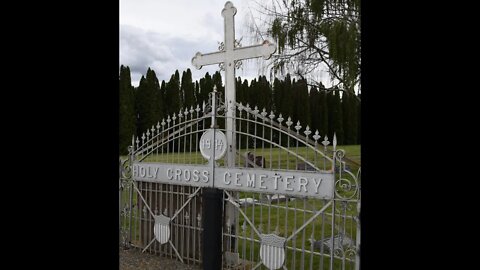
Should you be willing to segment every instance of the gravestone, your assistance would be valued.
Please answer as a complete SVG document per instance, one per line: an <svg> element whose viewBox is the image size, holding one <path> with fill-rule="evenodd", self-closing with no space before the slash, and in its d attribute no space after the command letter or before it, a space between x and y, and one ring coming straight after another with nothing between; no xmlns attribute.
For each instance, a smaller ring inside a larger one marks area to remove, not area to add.
<svg viewBox="0 0 480 270"><path fill-rule="evenodd" d="M250 152L246 152L245 155L245 167L258 167L265 168L265 158L262 156L256 156L252 153Z"/></svg>

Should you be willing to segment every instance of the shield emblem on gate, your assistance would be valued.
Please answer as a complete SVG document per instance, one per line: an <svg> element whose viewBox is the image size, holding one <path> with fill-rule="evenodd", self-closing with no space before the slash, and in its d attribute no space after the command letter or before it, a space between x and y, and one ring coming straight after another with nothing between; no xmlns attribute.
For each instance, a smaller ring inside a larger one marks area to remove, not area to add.
<svg viewBox="0 0 480 270"><path fill-rule="evenodd" d="M284 263L285 257L285 250L284 246L286 238L281 237L274 234L263 234L261 237L260 258L262 261L262 263L270 269L277 269L281 268Z"/></svg>
<svg viewBox="0 0 480 270"><path fill-rule="evenodd" d="M156 240L160 242L160 244L164 244L168 242L170 237L170 227L169 229L170 218L163 215L157 215L159 216L154 216L155 222L154 229L154 233Z"/></svg>

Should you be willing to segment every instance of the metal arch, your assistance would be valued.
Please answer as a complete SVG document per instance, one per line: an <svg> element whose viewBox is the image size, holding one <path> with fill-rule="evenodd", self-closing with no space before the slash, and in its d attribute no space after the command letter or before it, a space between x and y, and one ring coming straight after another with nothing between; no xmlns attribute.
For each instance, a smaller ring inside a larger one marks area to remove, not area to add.
<svg viewBox="0 0 480 270"><path fill-rule="evenodd" d="M299 136L299 127L296 132L289 129L274 121L272 117L268 118L252 110L244 109L247 114L240 114L232 119L247 122L247 129L242 131L238 130L234 133L251 138L255 138L255 144L259 142L266 142L275 147L284 151L293 157L297 158L297 162L303 162L309 165L317 171L322 171L317 163L312 161L313 157L309 154L304 156L298 152L294 152L295 143L298 143L313 151L333 164L331 171L335 171L336 166L340 167L338 178L335 187L343 188L345 179L353 182L349 186L354 186L356 189L353 196L350 195L343 199L341 190L335 189L335 198L323 204L323 210L317 211L310 211L306 209L296 209L289 206L273 208L274 209L286 209L281 211L297 212L312 215L302 222L299 220L299 226L293 226L294 229L288 234L288 241L298 237L300 241L307 228L315 226L316 221L322 219L324 216L331 220L332 226L332 233L329 239L334 239L334 232L345 230L338 225L346 219L353 219L355 214L347 216L336 208L333 208L332 213L325 213L325 209L335 204L335 201L357 203L360 201L356 200L351 200L359 195L359 182L357 177L345 167L344 154L341 150L332 150L333 158L328 157L326 153L321 151L321 145L316 143L318 138L313 140L307 137L303 137ZM147 136L139 146L129 156L129 160L142 161L156 150L163 147L170 142L185 142L191 134L194 136L206 130L206 125L198 126L200 122L211 117L211 113L207 113L195 118L195 114L190 114L191 118L185 117L177 120L169 125L162 128L161 132L157 132L150 137ZM285 245L285 250L296 252L303 255L308 254L314 255L317 257L328 257L345 262L351 263L355 262L354 256L358 255L357 249L344 249L335 243L330 255L313 249L313 244L310 250L306 247L290 243ZM253 130L254 126L249 124L255 124L255 128L260 127L264 127L272 130L269 132L285 135L291 140L293 148L285 147L278 141L271 140L266 137L256 133L252 134L249 129ZM249 219L249 212L245 212L235 199L226 190L225 193L229 198L230 205L234 205L237 212L243 216L245 222L252 228L251 232L256 234L256 238L262 236L262 229L256 227L255 219ZM183 249L169 240L169 246L171 246L171 251L183 262L186 257L182 257ZM152 215L152 210L140 191L139 186L135 183L134 188L140 199L144 202L145 208ZM257 243L261 243L256 239L252 239L248 236L232 235L238 239L245 239ZM142 246L144 252L155 242L155 238L146 246ZM353 238L357 243L356 246L359 247L359 230L357 227L357 237ZM174 214L178 215L189 202L188 201ZM285 264L283 269L290 268L290 265ZM342 179L342 174L347 174L348 177ZM297 267L297 264L293 263L291 268ZM193 129L197 123L198 129ZM172 151L171 153L176 153L177 150ZM259 206L262 204L253 203ZM261 263L255 266L260 267ZM304 199L303 203L308 203ZM223 118L229 117L217 116ZM291 198L296 196L287 196ZM359 222L355 223L359 226ZM199 192L199 187L196 192ZM263 204L264 207L268 204Z"/></svg>
<svg viewBox="0 0 480 270"><path fill-rule="evenodd" d="M324 153L314 147L309 141L305 139L306 137L300 134L295 134L292 130L269 119L269 118L262 115L251 110L251 108L244 107L241 103L237 103L237 110L240 106L244 110L258 118L262 119L273 126L266 125L262 122L246 118L235 117L235 120L241 120L251 122L266 127L273 129L271 130L276 130L304 144L314 151L322 155L322 156L330 161L334 160L328 156Z"/></svg>
<svg viewBox="0 0 480 270"><path fill-rule="evenodd" d="M332 170L322 170L320 169L302 156L297 154L294 152L290 150L289 150L282 146L276 143L263 138L259 136L252 135L248 133L242 132L237 131L236 133L246 135L253 138L257 138L258 139L269 143L282 149L300 159L317 170L319 172L329 172Z"/></svg>

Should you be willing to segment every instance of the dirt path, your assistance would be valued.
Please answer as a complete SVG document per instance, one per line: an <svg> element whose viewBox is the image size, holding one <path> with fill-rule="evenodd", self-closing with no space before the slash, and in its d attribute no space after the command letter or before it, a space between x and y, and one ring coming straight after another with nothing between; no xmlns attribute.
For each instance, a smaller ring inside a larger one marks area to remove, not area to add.
<svg viewBox="0 0 480 270"><path fill-rule="evenodd" d="M122 248L120 248L120 270L135 270L139 269L146 270L174 269L179 270L186 270L193 269L197 270L202 269L198 266L184 264L177 260L164 258L157 255L146 253L142 254L140 250L135 249L131 249L125 250Z"/></svg>

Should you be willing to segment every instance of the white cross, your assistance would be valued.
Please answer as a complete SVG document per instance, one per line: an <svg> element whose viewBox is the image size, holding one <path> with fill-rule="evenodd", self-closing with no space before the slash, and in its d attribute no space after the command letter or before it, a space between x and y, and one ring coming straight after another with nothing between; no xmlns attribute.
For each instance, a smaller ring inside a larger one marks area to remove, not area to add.
<svg viewBox="0 0 480 270"><path fill-rule="evenodd" d="M224 49L221 51L205 54L197 52L192 59L192 65L199 69L203 66L207 65L223 63L225 74L225 92L226 118L227 156L227 166L232 167L235 163L235 153L236 145L234 133L235 131L235 105L236 101L235 78L235 63L243 59L262 57L268 60L276 50L276 45L265 39L262 44L244 47L235 48L235 42L234 19L237 10L229 0L220 14L224 17L224 35L225 33Z"/></svg>

